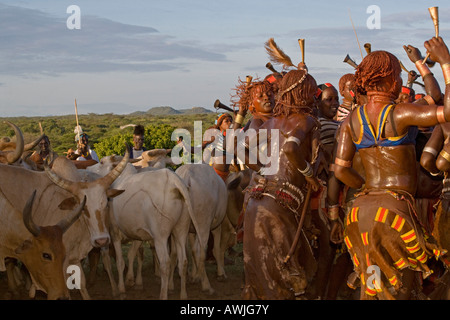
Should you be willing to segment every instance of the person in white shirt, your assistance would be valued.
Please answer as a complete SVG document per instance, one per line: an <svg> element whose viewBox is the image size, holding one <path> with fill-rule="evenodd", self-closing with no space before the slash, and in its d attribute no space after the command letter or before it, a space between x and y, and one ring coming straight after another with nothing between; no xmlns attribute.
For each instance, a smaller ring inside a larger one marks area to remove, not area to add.
<svg viewBox="0 0 450 320"><path fill-rule="evenodd" d="M78 135L74 138L78 143L77 149L75 152L75 154L79 155L76 161L75 159L74 161L75 166L80 169L84 169L89 166L93 165L99 162L98 156L94 150L89 146L89 136L85 133L80 133L78 141Z"/></svg>

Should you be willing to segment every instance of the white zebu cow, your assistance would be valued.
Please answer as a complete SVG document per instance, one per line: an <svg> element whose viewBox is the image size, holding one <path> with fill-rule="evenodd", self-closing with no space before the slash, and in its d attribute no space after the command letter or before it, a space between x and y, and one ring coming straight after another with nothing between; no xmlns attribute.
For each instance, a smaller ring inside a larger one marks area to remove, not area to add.
<svg viewBox="0 0 450 320"><path fill-rule="evenodd" d="M192 245L192 250L195 263L194 280L200 278L203 291L214 292L206 273L205 265L206 251L210 232L211 230L215 239L213 253L217 261L218 275L225 276L224 263L224 259L220 255L220 242L221 224L225 217L227 208L227 188L224 182L215 172L212 167L206 164L184 164L175 171L183 180L188 187L194 212L198 220L202 222L198 229L197 227L195 241Z"/></svg>
<svg viewBox="0 0 450 320"><path fill-rule="evenodd" d="M138 172L132 165L128 165L126 169L112 186L125 190L123 194L111 201L111 223L116 225L126 238L142 241L153 240L158 260L160 264L161 282L160 299L168 299L170 260L168 245L168 240L171 236L176 245L178 259L179 273L181 280L180 299L187 299L186 284L187 263L186 250L186 244L191 218L196 229L199 224L196 219L192 217L192 207L188 190L179 176L169 169L162 169L142 172ZM119 290L121 294L125 294L125 288L123 278L124 263L122 254L121 239L112 238L116 252L117 265L119 276ZM114 156L102 158L99 164L89 167L88 170L102 175L109 171L114 165ZM107 254L102 251L102 258ZM188 211L183 210L187 205Z"/></svg>
<svg viewBox="0 0 450 320"><path fill-rule="evenodd" d="M206 249L210 232L212 233L214 239L213 254L217 264L217 275L219 279L226 279L226 274L224 266L225 251L236 243L236 232L235 228L242 206L242 190L239 186L243 174L234 172L230 174L226 182L221 179L210 165L204 164L185 164L177 169L176 172L184 181L188 187L191 197L195 214L198 220L202 221L200 227L200 231L195 234L191 233L191 245L195 263L193 266L193 275L194 280L200 278L203 291L213 292L205 268ZM200 251L199 243L205 249Z"/></svg>

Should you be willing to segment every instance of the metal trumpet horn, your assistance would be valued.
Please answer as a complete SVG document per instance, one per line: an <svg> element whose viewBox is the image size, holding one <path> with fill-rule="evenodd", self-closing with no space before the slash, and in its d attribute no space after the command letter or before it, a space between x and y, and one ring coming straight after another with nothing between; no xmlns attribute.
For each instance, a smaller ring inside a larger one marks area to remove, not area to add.
<svg viewBox="0 0 450 320"><path fill-rule="evenodd" d="M438 7L429 7L428 10L430 14L430 16L433 22L435 29L435 37L437 38L439 35L439 20ZM427 60L430 60L428 59L430 55L429 53L428 53L425 58L422 62L422 64L426 63ZM429 66L428 62L427 65Z"/></svg>
<svg viewBox="0 0 450 320"><path fill-rule="evenodd" d="M358 66L355 61L350 58L349 54L346 54L348 55L344 58L343 62L347 63L356 69Z"/></svg>
<svg viewBox="0 0 450 320"><path fill-rule="evenodd" d="M268 69L274 73L279 73L273 66L269 61L266 65L267 70Z"/></svg>
<svg viewBox="0 0 450 320"><path fill-rule="evenodd" d="M371 52L371 44L369 43L365 43L364 46L365 49L367 54L370 54Z"/></svg>
<svg viewBox="0 0 450 320"><path fill-rule="evenodd" d="M217 99L214 104L214 107L216 110L223 109L234 113L234 110L227 106L221 103L219 99Z"/></svg>
<svg viewBox="0 0 450 320"><path fill-rule="evenodd" d="M304 65L305 61L305 39L298 39L298 42L301 50L302 56L302 62Z"/></svg>

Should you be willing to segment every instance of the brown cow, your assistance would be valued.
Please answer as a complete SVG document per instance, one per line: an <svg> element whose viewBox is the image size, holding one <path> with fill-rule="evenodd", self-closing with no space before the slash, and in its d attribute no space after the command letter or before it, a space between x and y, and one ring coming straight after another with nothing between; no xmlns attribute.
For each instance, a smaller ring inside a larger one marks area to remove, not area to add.
<svg viewBox="0 0 450 320"><path fill-rule="evenodd" d="M86 201L86 198L69 214L54 225L50 226L39 226L35 224L32 218L32 207L36 194L35 190L28 200L23 211L23 216L16 210L11 205L2 192L0 198L0 206L6 209L0 216L0 232L2 240L0 243L0 271L6 271L4 260L7 257L14 258L22 261L28 270L35 285L47 293L47 299L67 299L69 295L63 272L63 262L65 258L65 249L62 239L64 233L79 217ZM30 232L32 236L30 239Z"/></svg>

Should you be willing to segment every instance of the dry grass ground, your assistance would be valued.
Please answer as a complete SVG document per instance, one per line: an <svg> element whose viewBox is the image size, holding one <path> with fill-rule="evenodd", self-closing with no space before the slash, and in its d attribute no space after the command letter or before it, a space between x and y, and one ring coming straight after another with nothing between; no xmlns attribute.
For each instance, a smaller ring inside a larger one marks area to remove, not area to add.
<svg viewBox="0 0 450 320"><path fill-rule="evenodd" d="M206 263L207 273L212 286L215 290L215 293L211 295L202 291L200 283L188 283L187 288L188 300L239 300L243 281L243 273L242 246L238 244L234 247L236 254L232 256L226 255L227 258L233 261L233 264L227 264L225 268L228 278L223 281L219 281L216 276L216 264L210 261ZM158 300L160 289L160 278L155 275L152 253L148 245L145 245L144 250L143 281L143 289L139 290L132 288L128 288L127 293L126 300ZM89 292L93 300L110 300L117 299L112 296L111 291L111 286L107 275L101 263L98 269L96 282L89 288ZM0 300L8 300L13 298L8 291L6 273L0 273ZM174 278L175 291L169 292L169 300L179 300L180 280L176 270ZM75 300L81 300L81 296L77 290L71 290L71 298ZM19 298L18 296L13 299L29 299L27 292L24 287ZM87 276L90 271L87 262L83 267ZM45 299L45 294L38 294L35 299ZM125 257L129 245L124 245L124 255ZM113 267L116 272L114 259Z"/></svg>

